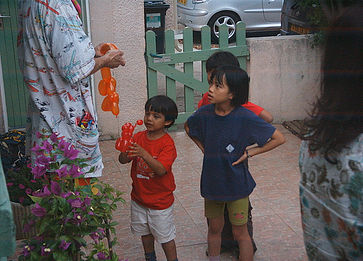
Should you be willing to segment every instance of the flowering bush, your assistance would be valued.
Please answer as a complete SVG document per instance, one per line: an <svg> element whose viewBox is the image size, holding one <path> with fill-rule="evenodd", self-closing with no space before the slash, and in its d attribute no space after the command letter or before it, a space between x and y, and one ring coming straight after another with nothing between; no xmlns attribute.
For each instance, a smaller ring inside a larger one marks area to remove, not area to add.
<svg viewBox="0 0 363 261"><path fill-rule="evenodd" d="M86 166L83 159L77 158L79 152L63 139L58 138L56 134L47 135L44 133L37 136L42 139L42 143L34 146L32 150L36 157L34 164L31 168L33 179L42 183L42 189L29 193L29 197L34 201L35 205L31 210L32 214L27 220L24 229L26 230L36 225L37 234L32 238L25 240L22 254L18 260L55 260L59 261L66 260L119 260L116 254L112 251L112 247L117 243L116 237L112 238L115 233L116 222L112 222L112 213L117 207L117 202L124 202L121 196L122 193L95 178L91 179L90 185L80 186L75 186L75 179L83 178L85 174L81 169ZM87 254L82 250L90 245L93 249L87 248ZM92 167L89 172L93 171Z"/></svg>
<svg viewBox="0 0 363 261"><path fill-rule="evenodd" d="M42 188L42 182L38 179L34 179L30 168L25 162L23 166L22 166L9 169L7 173L6 172L7 187L9 194L10 200L13 202L19 203L25 206L30 205L34 203L27 195L32 193Z"/></svg>

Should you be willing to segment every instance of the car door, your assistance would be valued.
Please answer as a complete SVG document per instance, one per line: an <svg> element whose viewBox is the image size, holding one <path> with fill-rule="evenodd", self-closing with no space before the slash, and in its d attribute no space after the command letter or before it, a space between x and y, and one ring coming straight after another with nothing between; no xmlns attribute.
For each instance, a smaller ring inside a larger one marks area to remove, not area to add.
<svg viewBox="0 0 363 261"><path fill-rule="evenodd" d="M264 17L267 22L280 22L281 20L281 9L283 4L283 0L263 0Z"/></svg>
<svg viewBox="0 0 363 261"><path fill-rule="evenodd" d="M236 0L225 1L230 3L233 6L237 8L235 9L240 11L238 13L241 18L241 19L246 25L246 26L249 30L259 28L264 22L262 0L243 0L245 1L237 0Z"/></svg>

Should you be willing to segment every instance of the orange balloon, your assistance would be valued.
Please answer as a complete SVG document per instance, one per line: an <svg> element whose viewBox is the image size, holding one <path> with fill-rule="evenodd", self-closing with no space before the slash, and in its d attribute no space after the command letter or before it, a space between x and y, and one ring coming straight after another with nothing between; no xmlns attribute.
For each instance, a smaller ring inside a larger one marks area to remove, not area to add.
<svg viewBox="0 0 363 261"><path fill-rule="evenodd" d="M111 82L113 81L111 81L108 87L107 91L107 95L110 95L115 92L115 90L116 86Z"/></svg>
<svg viewBox="0 0 363 261"><path fill-rule="evenodd" d="M117 83L115 78L113 77L111 77L111 81L110 81L114 86L115 88Z"/></svg>
<svg viewBox="0 0 363 261"><path fill-rule="evenodd" d="M112 103L109 98L109 96L106 96L103 101L102 104L101 108L102 108L103 111L111 111L112 109Z"/></svg>
<svg viewBox="0 0 363 261"><path fill-rule="evenodd" d="M111 101L118 104L119 102L119 97L118 93L114 92L109 95Z"/></svg>
<svg viewBox="0 0 363 261"><path fill-rule="evenodd" d="M98 88L100 95L105 96L106 96L110 85L111 84L103 80L101 80L98 85Z"/></svg>
<svg viewBox="0 0 363 261"><path fill-rule="evenodd" d="M113 102L112 105L112 113L117 117L119 113L119 107L118 103Z"/></svg>
<svg viewBox="0 0 363 261"><path fill-rule="evenodd" d="M111 80L111 72L109 67L105 67L101 68L101 71L102 79L106 81L106 82L110 82Z"/></svg>
<svg viewBox="0 0 363 261"><path fill-rule="evenodd" d="M103 55L109 51L109 50L114 49L119 49L116 47L117 46L111 43L106 43L102 45L100 49L100 53Z"/></svg>

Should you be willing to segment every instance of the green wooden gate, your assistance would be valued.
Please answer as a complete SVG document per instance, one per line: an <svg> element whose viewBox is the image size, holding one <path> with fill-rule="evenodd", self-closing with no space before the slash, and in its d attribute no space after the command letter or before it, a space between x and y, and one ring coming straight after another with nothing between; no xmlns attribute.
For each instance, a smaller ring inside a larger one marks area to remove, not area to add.
<svg viewBox="0 0 363 261"><path fill-rule="evenodd" d="M196 93L202 94L208 90L208 86L205 64L210 55L217 51L228 51L235 55L238 59L242 68L246 70L246 60L249 54L246 42L245 24L239 21L236 26L236 42L233 46L228 44L228 29L226 25L220 27L219 48L212 48L210 33L210 27L204 26L201 31L201 50L193 50L193 33L191 28L185 28L183 31L183 52L175 53L175 45L174 32L170 30L165 31L165 54L156 54L156 34L152 31L146 32L146 52L147 70L148 92L148 97L154 96L160 93L160 88L163 84L158 81L158 73L165 76L165 94L177 102L177 83L182 84L183 92L184 111L180 111L176 123L183 123L196 110L194 101ZM195 77L195 68L193 62L197 61L201 61L201 76ZM182 71L177 68L179 64L183 64Z"/></svg>
<svg viewBox="0 0 363 261"><path fill-rule="evenodd" d="M7 120L8 126L10 129L17 128L21 128L25 126L28 95L28 92L23 81L22 75L19 69L18 62L16 45L17 41L17 20L18 16L17 11L17 1L11 0L0 0L0 61L1 59L0 69L2 69L3 80L6 104Z"/></svg>

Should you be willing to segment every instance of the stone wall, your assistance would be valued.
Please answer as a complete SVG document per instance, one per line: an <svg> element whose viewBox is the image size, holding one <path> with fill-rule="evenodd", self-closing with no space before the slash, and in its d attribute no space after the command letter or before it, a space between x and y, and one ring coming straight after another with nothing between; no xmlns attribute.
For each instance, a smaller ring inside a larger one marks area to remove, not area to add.
<svg viewBox="0 0 363 261"><path fill-rule="evenodd" d="M247 70L250 76L250 101L262 106L273 114L275 124L287 120L304 119L311 108L312 103L315 101L319 90L320 82L321 49L317 47L313 48L311 46L312 40L306 36L301 35L299 36L288 36L248 38L247 43L249 47L250 54L250 58L247 66Z"/></svg>

